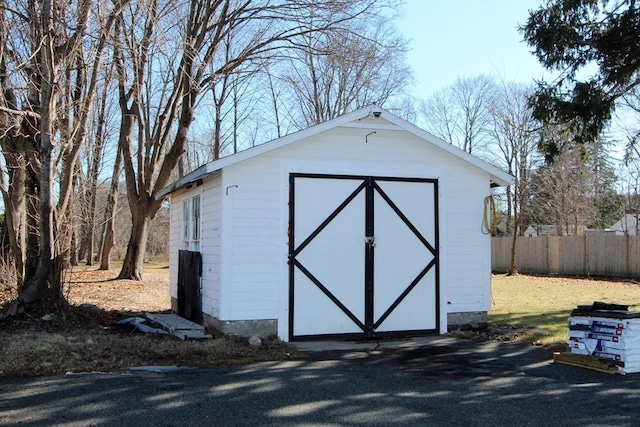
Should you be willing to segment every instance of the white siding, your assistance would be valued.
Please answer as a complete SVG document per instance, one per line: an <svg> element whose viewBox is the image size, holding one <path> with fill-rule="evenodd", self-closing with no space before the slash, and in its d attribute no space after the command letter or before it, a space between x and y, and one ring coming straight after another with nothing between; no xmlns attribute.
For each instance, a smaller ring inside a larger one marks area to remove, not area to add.
<svg viewBox="0 0 640 427"><path fill-rule="evenodd" d="M365 140L368 129L336 128L326 132L227 167L224 171L224 186L230 193L222 196L225 207L225 231L230 233L222 260L226 272L223 276L225 303L222 320L279 319L279 334L283 337L287 320L288 277L286 264L288 207L288 175L292 172L433 178L439 179L440 229L441 308L444 319L447 312L472 311L487 311L490 307L490 239L481 232L484 197L489 194L489 177L487 173L403 131L378 130Z"/></svg>
<svg viewBox="0 0 640 427"><path fill-rule="evenodd" d="M212 179L206 181L203 185L203 193L201 202L202 216L201 230L202 234L201 249L203 266L202 287L202 309L204 313L216 318L220 318L220 301L222 234L223 229L221 200L222 194L222 179L219 174Z"/></svg>
<svg viewBox="0 0 640 427"><path fill-rule="evenodd" d="M178 252L182 247L182 237L183 215L182 203L185 199L188 191L181 191L172 194L171 199L170 214L169 265L169 293L172 298L177 298L178 257Z"/></svg>
<svg viewBox="0 0 640 427"><path fill-rule="evenodd" d="M182 247L182 234L183 216L182 201L199 194L201 198L201 234L200 249L203 258L202 295L202 312L215 317L220 317L221 250L222 223L221 210L221 175L216 176L193 188L173 193L171 199L170 244L170 296L177 298L178 252Z"/></svg>
<svg viewBox="0 0 640 427"><path fill-rule="evenodd" d="M442 254L441 263L442 274L441 285L448 312L488 311L490 307L490 237L482 233L482 222L485 197L489 194L489 178L476 169L470 168L466 170L457 170L455 175L442 178L444 188L441 190L440 233Z"/></svg>
<svg viewBox="0 0 640 427"><path fill-rule="evenodd" d="M267 162L249 161L224 169L224 185L228 190L223 197L225 213L225 232L229 233L225 241L225 250L222 262L224 266L223 281L224 304L222 320L278 319L279 290L282 278L280 272L285 261L280 254L283 243L286 251L286 234L283 240L280 235L280 218L287 210L281 206L279 166L269 158Z"/></svg>

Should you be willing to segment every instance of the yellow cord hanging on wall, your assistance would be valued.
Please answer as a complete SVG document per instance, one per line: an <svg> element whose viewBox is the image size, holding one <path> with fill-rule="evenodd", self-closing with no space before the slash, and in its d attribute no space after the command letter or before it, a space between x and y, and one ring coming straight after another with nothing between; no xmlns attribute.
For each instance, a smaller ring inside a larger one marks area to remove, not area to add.
<svg viewBox="0 0 640 427"><path fill-rule="evenodd" d="M495 234L498 228L498 223L495 202L493 196L488 196L484 198L484 203L483 224L482 229L483 233L488 234Z"/></svg>

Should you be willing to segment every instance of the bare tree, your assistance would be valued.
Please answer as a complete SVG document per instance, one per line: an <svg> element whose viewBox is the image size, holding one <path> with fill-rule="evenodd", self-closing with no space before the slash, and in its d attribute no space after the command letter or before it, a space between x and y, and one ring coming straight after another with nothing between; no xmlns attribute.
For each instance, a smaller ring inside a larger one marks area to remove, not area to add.
<svg viewBox="0 0 640 427"><path fill-rule="evenodd" d="M209 87L213 103L213 121L214 125L209 138L212 142L206 161L217 160L226 152L230 154L238 152L240 143L240 129L244 124L248 116L253 113L263 90L258 89L257 79L262 63L251 60L240 64L232 71L219 75L215 75L215 68L219 63L210 64L211 72L215 77L210 80ZM227 33L226 37L222 42L221 50L224 51L221 63L228 63L241 55L240 49L244 48L244 34L232 30Z"/></svg>
<svg viewBox="0 0 640 427"><path fill-rule="evenodd" d="M24 282L19 297L6 307L1 317L14 315L39 302L45 300L55 304L61 299L60 277L64 259L68 256L72 238L71 211L74 178L80 149L86 137L86 125L95 91L98 71L102 63L101 54L105 45L103 29L113 21L113 14L101 15L90 1L83 1L72 7L50 0L37 2L3 2L0 11L3 30L0 64L3 92L0 108L3 114L2 147L6 165L14 169L20 163L28 165L24 175L12 169L4 179L3 198L12 202L10 233L25 233L13 237L15 259L24 256L24 262L16 261L17 267L22 263ZM21 187L26 197L21 200L12 193ZM54 182L59 182L58 190L54 192ZM89 29L98 31L89 37ZM25 241L25 248L17 247Z"/></svg>
<svg viewBox="0 0 640 427"><path fill-rule="evenodd" d="M307 33L304 37L304 43L288 61L281 79L288 89L286 96L294 102L303 118L292 117L300 128L307 127L331 119L368 104L375 103L381 105L394 96L401 96L412 81L412 72L403 59L407 49L407 42L399 36L396 29L390 24L390 20L382 16L372 17L365 22L358 20L351 21L348 27L330 34Z"/></svg>
<svg viewBox="0 0 640 427"><path fill-rule="evenodd" d="M490 110L492 119L490 135L493 141L492 147L496 147L501 156L496 156L493 160L506 171L515 177L514 185L506 188L507 208L507 233L513 236L511 251L511 258L508 273L513 274L517 273L516 257L516 245L517 235L521 235L529 213L528 203L531 190L531 176L541 159L537 149L539 124L534 120L531 109L528 104L528 97L532 93L532 89L526 86L513 83L503 83L496 91L491 99Z"/></svg>
<svg viewBox="0 0 640 427"><path fill-rule="evenodd" d="M203 91L219 78L237 70L243 65L299 43L300 37L313 33L330 31L370 9L374 0L321 0L310 2L305 0L259 1L221 0L216 1L196 0L178 2L154 0L147 4L131 4L125 10L116 28L114 42L120 106L122 114L119 142L122 152L128 199L133 221L132 232L119 278L141 279L149 223L162 203L153 196L167 184L185 148L197 105L203 95ZM244 35L236 41L232 56L225 55L224 42L231 33ZM306 18L312 14L317 18L310 22Z"/></svg>
<svg viewBox="0 0 640 427"><path fill-rule="evenodd" d="M105 151L112 138L110 124L113 120L112 102L114 98L108 95L115 89L111 83L113 75L113 67L109 66L105 70L103 77L102 87L94 105L94 112L90 126L90 131L87 143L85 147L83 159L86 164L86 172L79 174L81 191L78 191L80 215L80 241L77 255L81 259L86 258L86 265L92 265L94 261L95 240L97 227L96 223L98 194L98 186L101 172L104 166Z"/></svg>
<svg viewBox="0 0 640 427"><path fill-rule="evenodd" d="M437 91L422 104L422 113L426 129L437 136L469 153L477 155L481 153L488 141L487 136L491 128L491 99L497 88L494 79L486 75L480 75L475 77L465 78L459 78L451 85L446 88Z"/></svg>
<svg viewBox="0 0 640 427"><path fill-rule="evenodd" d="M119 148L116 151L116 158L113 167L111 179L105 207L100 249L100 270L109 270L110 266L110 259L111 251L115 243L115 233L114 229L115 217L117 212L118 202L118 194L120 177L122 170L122 154Z"/></svg>
<svg viewBox="0 0 640 427"><path fill-rule="evenodd" d="M28 90L28 103L20 110L17 104L18 96L9 90L5 89L5 111L8 115L28 117L34 119L29 125L29 140L35 143L29 155L29 161L36 165L37 184L39 189L39 208L37 224L39 233L38 262L34 273L24 285L17 299L6 307L2 315L3 317L17 314L27 306L41 299L47 289L47 281L52 270L54 253L53 193L54 167L54 148L56 131L54 123L57 119L55 85L60 80L61 63L64 58L56 54L57 33L54 6L51 2L46 0L39 4L33 4L24 11L24 20L31 20L37 30L32 32L31 46L20 46L26 48L35 48L35 52L27 60L31 71L36 76L27 78ZM16 41L6 39L3 48L3 68L9 66L8 62L15 58L8 58L17 46L10 44ZM3 87L10 88L10 77L7 72L4 76ZM3 22L7 21L8 15L15 13L5 8ZM59 290L51 289L52 297L58 297ZM7 26L4 30L14 34ZM22 138L19 133L13 137Z"/></svg>
<svg viewBox="0 0 640 427"><path fill-rule="evenodd" d="M280 102L281 97L284 90L282 86L277 84L277 79L271 69L271 65L267 60L263 65L266 72L269 97L274 113L274 123L276 130L276 137L280 139L284 134L282 129L283 127L281 119L280 109L288 104L284 102Z"/></svg>
<svg viewBox="0 0 640 427"><path fill-rule="evenodd" d="M614 143L612 140L601 138L586 146L586 153L585 166L588 171L587 178L590 179L589 188L591 195L594 216L588 220L585 225L594 229L602 230L610 226L621 218L624 213L625 197L619 193L619 185L620 181L614 165L615 161L612 155L612 147Z"/></svg>
<svg viewBox="0 0 640 427"><path fill-rule="evenodd" d="M533 223L542 224L550 224L556 226L556 235L578 235L579 227L590 221L596 214L596 210L593 200L593 191L591 179L591 172L585 165L581 147L575 145L571 137L571 133L556 130L557 134L554 138L560 150L554 157L553 162L549 162L538 169L532 179L531 219Z"/></svg>

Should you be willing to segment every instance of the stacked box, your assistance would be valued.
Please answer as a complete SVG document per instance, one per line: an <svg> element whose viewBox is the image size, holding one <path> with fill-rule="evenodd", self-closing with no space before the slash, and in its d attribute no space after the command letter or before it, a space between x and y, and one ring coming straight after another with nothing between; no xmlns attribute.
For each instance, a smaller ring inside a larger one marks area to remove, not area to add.
<svg viewBox="0 0 640 427"><path fill-rule="evenodd" d="M623 306L600 303L595 303L591 306L580 306L572 312L569 322L569 339L567 343L570 353L604 359L613 363L618 367L619 372L624 374L640 372L640 312L634 312L628 311L627 306Z"/></svg>

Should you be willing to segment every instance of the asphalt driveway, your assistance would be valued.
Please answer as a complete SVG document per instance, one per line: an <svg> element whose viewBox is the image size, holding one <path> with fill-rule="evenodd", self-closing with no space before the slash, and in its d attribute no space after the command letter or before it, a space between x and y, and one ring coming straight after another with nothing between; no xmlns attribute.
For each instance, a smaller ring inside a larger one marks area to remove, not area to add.
<svg viewBox="0 0 640 427"><path fill-rule="evenodd" d="M445 337L436 337L424 340L389 341L381 343L325 343L305 344L310 359L299 361L275 362L161 373L142 371L26 379L0 380L0 424L43 425L151 425L155 426L313 425L380 425L551 426L636 426L640 424L640 374L623 376L606 374L552 363L550 351L531 346L509 343L479 343Z"/></svg>

